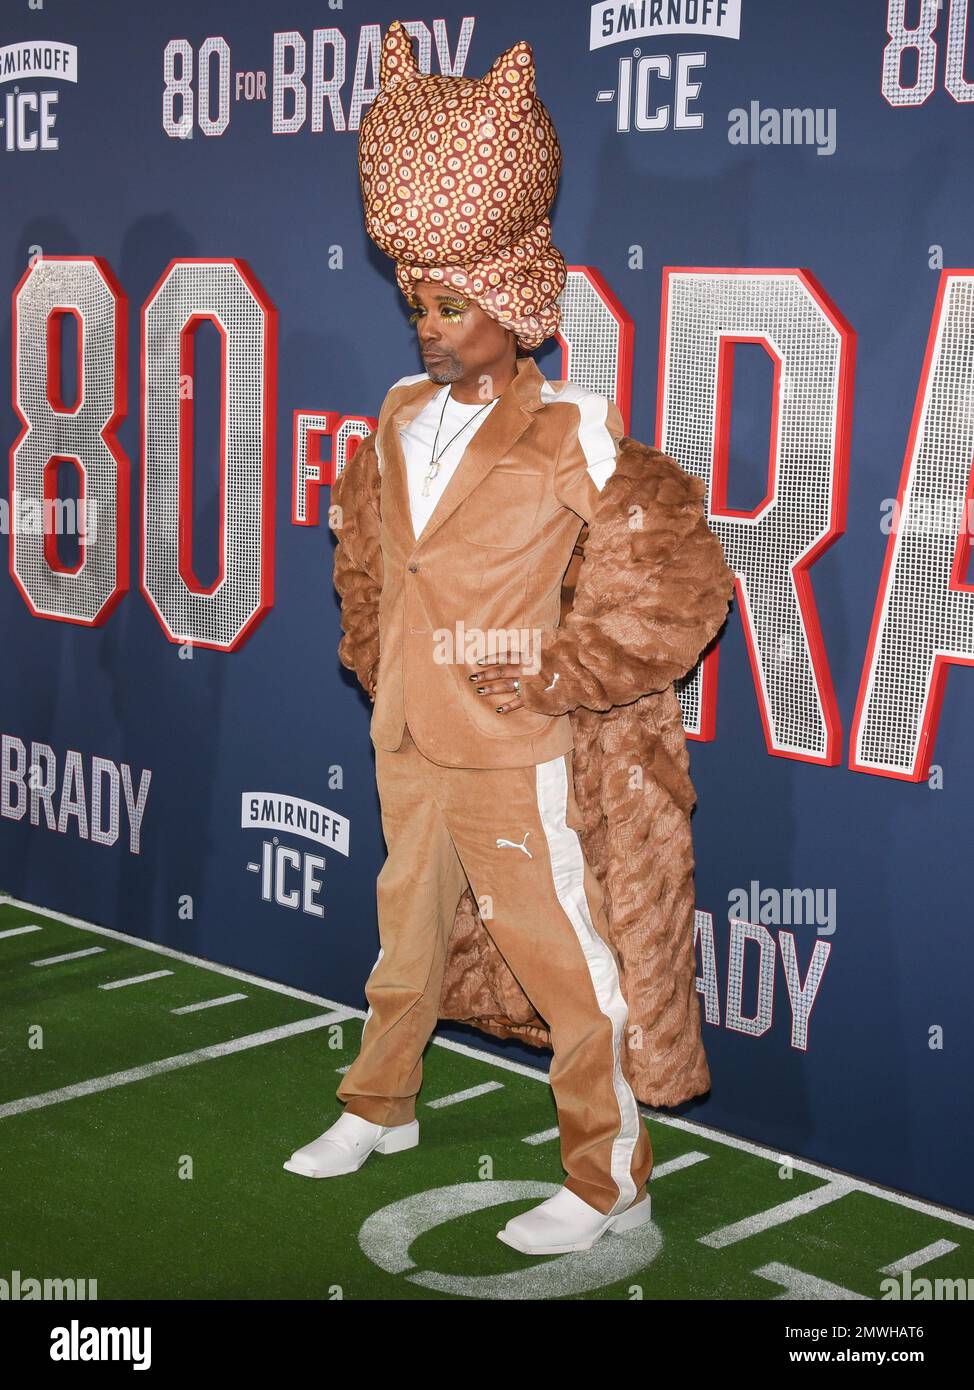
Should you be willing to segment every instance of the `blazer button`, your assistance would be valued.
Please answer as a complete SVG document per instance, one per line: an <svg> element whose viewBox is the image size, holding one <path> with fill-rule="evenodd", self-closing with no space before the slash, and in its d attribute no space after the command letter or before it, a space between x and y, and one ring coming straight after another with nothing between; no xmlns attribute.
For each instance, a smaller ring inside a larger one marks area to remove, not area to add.
<svg viewBox="0 0 974 1390"><path fill-rule="evenodd" d="M414 573L418 572L420 568L419 564L414 563L410 563L408 567L409 572Z"/></svg>

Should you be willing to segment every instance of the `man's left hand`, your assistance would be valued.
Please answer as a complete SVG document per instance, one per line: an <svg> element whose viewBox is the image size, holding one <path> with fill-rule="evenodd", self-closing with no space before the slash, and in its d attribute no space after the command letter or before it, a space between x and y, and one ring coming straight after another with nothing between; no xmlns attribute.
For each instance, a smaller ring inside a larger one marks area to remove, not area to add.
<svg viewBox="0 0 974 1390"><path fill-rule="evenodd" d="M516 643L511 643L504 650L505 661L490 656L475 664L479 668L470 678L481 700L490 700L496 711L503 714L524 707L516 682L533 672L525 664ZM513 693L514 699L498 700L498 696L509 696Z"/></svg>

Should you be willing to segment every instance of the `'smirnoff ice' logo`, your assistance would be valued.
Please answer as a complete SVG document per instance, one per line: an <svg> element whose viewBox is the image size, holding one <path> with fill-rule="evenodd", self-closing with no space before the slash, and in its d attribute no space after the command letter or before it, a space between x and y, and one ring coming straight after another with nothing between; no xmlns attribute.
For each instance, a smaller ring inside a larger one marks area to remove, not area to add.
<svg viewBox="0 0 974 1390"><path fill-rule="evenodd" d="M640 38L682 34L740 39L741 0L604 0L591 6L590 19L590 50L614 43Z"/></svg>
<svg viewBox="0 0 974 1390"><path fill-rule="evenodd" d="M4 94L0 130L3 151L14 152L52 151L59 148L59 142L53 131L59 94L56 89L22 90L16 85ZM0 83L31 81L78 81L77 46L52 40L34 40L0 45Z"/></svg>
<svg viewBox="0 0 974 1390"><path fill-rule="evenodd" d="M291 795L264 791L244 791L241 796L241 828L277 829L312 841L347 857L349 853L349 819L317 804ZM250 861L245 868L260 877L262 900L296 911L301 911L320 918L324 916L324 907L317 897L324 881L319 875L326 869L326 857L281 843L278 834L262 841L260 862Z"/></svg>
<svg viewBox="0 0 974 1390"><path fill-rule="evenodd" d="M616 104L616 132L658 133L702 130L705 114L695 103L701 100L703 81L697 74L707 69L708 51L703 41L711 38L740 39L741 0L609 0L591 7L589 43L591 51L620 43L630 43L630 50L618 55L615 87L598 89L595 101ZM665 43L655 45L676 35L690 35L693 42L688 51L668 52Z"/></svg>

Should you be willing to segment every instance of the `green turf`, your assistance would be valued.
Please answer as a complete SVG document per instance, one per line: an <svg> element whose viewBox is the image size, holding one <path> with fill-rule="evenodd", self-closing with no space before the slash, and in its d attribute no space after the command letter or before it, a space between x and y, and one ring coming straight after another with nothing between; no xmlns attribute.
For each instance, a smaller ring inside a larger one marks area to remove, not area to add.
<svg viewBox="0 0 974 1390"><path fill-rule="evenodd" d="M770 1299L782 1288L756 1272L773 1262L877 1299L882 1266L944 1238L959 1246L921 1271L939 1277L968 1277L974 1236L965 1226L860 1192L720 1250L701 1243L707 1233L821 1187L822 1178L799 1172L786 1179L774 1160L650 1119L656 1168L689 1153L706 1157L651 1182L655 1219L638 1248L607 1236L588 1254L541 1258L521 1255L495 1239L507 1218L548 1194L542 1190L463 1215L450 1215L463 1193L492 1195L508 1183L559 1184L563 1179L557 1140L531 1146L522 1139L556 1124L552 1094L544 1081L446 1047L428 1048L420 1108L421 1144L403 1155L373 1156L357 1174L311 1182L281 1169L290 1151L313 1138L341 1112L334 1090L357 1051L362 1019L354 1016L321 1029L0 1119L0 1159L6 1197L0 1235L0 1275L98 1279L98 1298L423 1299L437 1298ZM0 941L0 1033L4 1099L8 1101L326 1012L325 1008L17 909L0 906L0 931L28 920L44 923L44 931ZM446 1218L409 1242L404 1210L381 1216L385 1208L435 1190ZM173 1005L243 991L248 1000L195 1015L170 1015ZM97 990L98 981L170 967L174 976L116 992ZM33 969L30 959L98 944L107 952L63 965ZM502 1088L441 1109L427 1102L488 1081ZM40 1021L46 1030L43 1053L25 1052L26 1027Z"/></svg>
<svg viewBox="0 0 974 1390"><path fill-rule="evenodd" d="M22 909L7 905L0 908L0 932L36 922L43 930L0 940L0 983L4 1015L0 1031L0 1103L223 1041L227 1038L278 1026L322 1011L315 1006L266 989L256 989L229 977ZM173 1015L172 1008L233 993L247 993L248 999L186 1015ZM138 985L109 990L97 989L100 983L161 970L172 970L172 975ZM31 961L95 946L105 947L103 953L49 966L31 966ZM43 1029L43 1047L30 1047L31 1029Z"/></svg>

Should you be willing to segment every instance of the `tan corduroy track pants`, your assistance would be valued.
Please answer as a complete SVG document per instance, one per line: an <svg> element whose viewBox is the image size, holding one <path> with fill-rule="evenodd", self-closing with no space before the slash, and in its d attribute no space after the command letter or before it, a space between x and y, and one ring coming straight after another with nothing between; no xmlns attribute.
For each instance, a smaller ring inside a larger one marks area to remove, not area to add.
<svg viewBox="0 0 974 1390"><path fill-rule="evenodd" d="M425 758L406 728L399 750L376 749L376 771L387 857L376 882L380 951L365 988L369 1006L358 1055L336 1091L348 1111L380 1125L400 1125L413 1119L422 1077L422 1055L436 1024L447 942L459 898L469 882L490 935L540 1015L551 1027L553 1053L549 1075L558 1115L562 1158L568 1189L605 1214L622 1211L641 1195L653 1165L651 1143L625 1071L623 1036L629 1013L620 985L616 952L609 942L601 885L585 859L577 830L581 824L572 782L572 751L536 766L497 769L451 768Z"/></svg>

